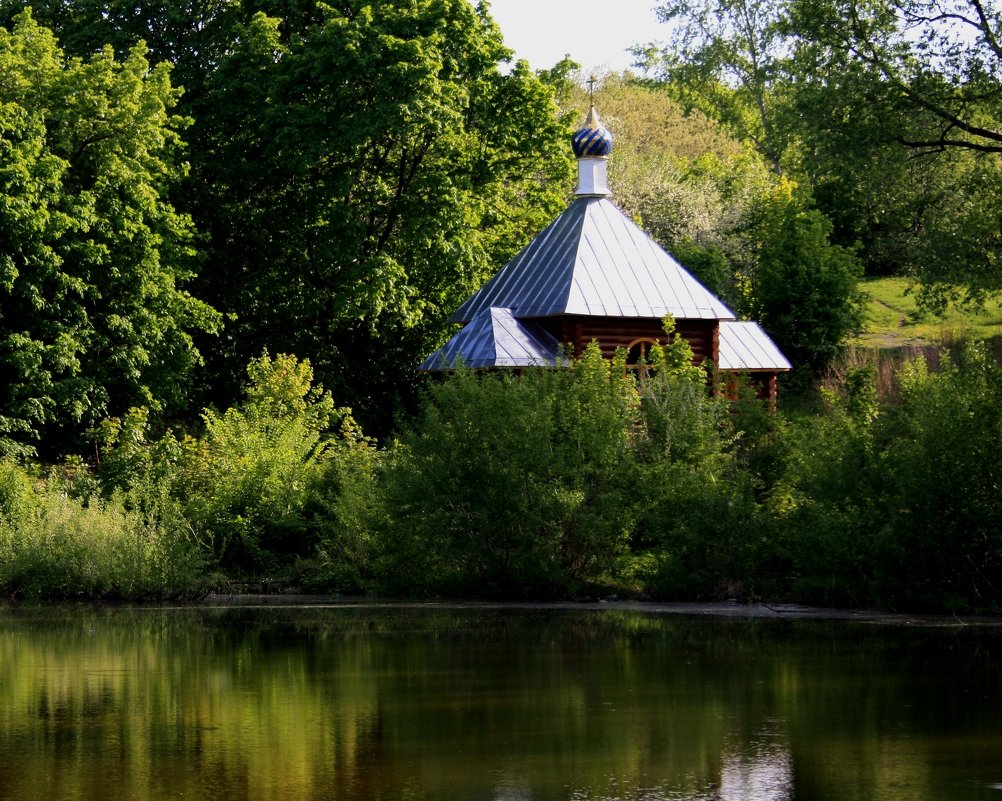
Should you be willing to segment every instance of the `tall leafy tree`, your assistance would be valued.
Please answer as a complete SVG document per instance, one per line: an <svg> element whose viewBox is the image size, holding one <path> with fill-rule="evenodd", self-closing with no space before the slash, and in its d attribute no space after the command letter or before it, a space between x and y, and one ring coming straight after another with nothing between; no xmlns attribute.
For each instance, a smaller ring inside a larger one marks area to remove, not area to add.
<svg viewBox="0 0 1002 801"><path fill-rule="evenodd" d="M138 42L145 42L149 63L154 64L166 62L172 65L172 83L184 87L186 105L199 95L204 78L224 56L231 38L231 28L245 16L244 3L239 0L89 0L33 0L30 4L34 18L54 32L65 51L70 54L86 57L110 45L119 59L124 59ZM0 0L0 24L9 25L26 5L20 0Z"/></svg>
<svg viewBox="0 0 1002 801"><path fill-rule="evenodd" d="M166 65L151 69L140 46L118 61L109 47L83 59L65 57L52 34L24 11L10 29L0 28L0 451L29 450L41 440L70 447L75 436L102 417L141 403L162 410L185 404L187 375L199 359L191 333L213 330L217 315L183 288L192 276L192 223L166 200L166 187L183 173L178 160L182 120L171 113L176 97Z"/></svg>
<svg viewBox="0 0 1002 801"><path fill-rule="evenodd" d="M660 18L672 26L669 47L638 49L641 66L676 98L722 122L766 157L776 169L812 186L816 204L832 220L834 241L858 249L869 273L905 273L921 284L921 300L934 309L959 298L978 301L1001 288L1002 218L997 210L1002 138L1000 94L1002 17L994 0L768 0L759 4L735 0L672 0L659 5Z"/></svg>
<svg viewBox="0 0 1002 801"><path fill-rule="evenodd" d="M755 261L748 272L749 288L743 310L753 319L759 320L795 365L795 374L803 376L820 373L838 354L850 335L858 331L862 321L862 303L856 284L862 271L852 251L830 243L831 224L824 216L799 197L793 185L784 179L758 203L758 207L749 220L745 235L754 243Z"/></svg>
<svg viewBox="0 0 1002 801"><path fill-rule="evenodd" d="M786 27L795 36L794 95L803 149L803 165L818 187L818 195L845 236L858 235L871 268L909 272L923 284L922 299L935 308L960 297L977 300L1002 287L1002 271L999 264L1002 224L997 202L1002 150L1002 50L999 46L1002 20L994 3L977 0L900 0L799 2L791 2Z"/></svg>
<svg viewBox="0 0 1002 801"><path fill-rule="evenodd" d="M784 104L781 81L787 49L781 25L783 17L781 3L753 0L664 0L654 6L659 19L670 26L671 33L667 46L638 47L635 51L639 65L647 75L662 84L688 109L698 109L729 128L740 139L753 143L776 172L781 172L787 143L782 119Z"/></svg>
<svg viewBox="0 0 1002 801"><path fill-rule="evenodd" d="M549 91L521 63L504 75L497 64L508 56L494 23L463 0L406 4L392 1L358 8L349 3L325 11L325 19L300 38L283 41L280 20L259 14L239 29L233 53L207 81L206 110L194 144L200 155L194 176L200 183L198 219L206 221L213 249L206 290L223 289L213 300L236 316L230 339L233 369L264 346L309 356L321 381L371 420L394 405L385 401L411 383L415 362L442 339L444 318L481 282L519 248L558 209L569 186L568 152Z"/></svg>
<svg viewBox="0 0 1002 801"><path fill-rule="evenodd" d="M176 196L206 236L199 292L229 318L210 372L216 403L228 403L236 393L244 365L264 348L310 358L319 380L382 431L414 381L413 366L449 333L445 318L471 290L508 259L558 210L571 186L570 151L548 87L520 63L501 68L512 57L483 3L475 7L466 0L340 0L325 4L307 0L263 0L192 7L180 0L154 3L93 2L79 13L72 3L49 0L52 8L70 19L63 35L91 48L103 37L122 49L152 30L169 32L155 52L173 63L189 90L180 102L194 122L189 132L191 175ZM128 17L128 24L110 25L116 15Z"/></svg>
<svg viewBox="0 0 1002 801"><path fill-rule="evenodd" d="M1002 15L993 0L827 0L821 2L794 0L790 5L789 28L797 34L800 47L813 53L822 66L848 62L879 81L883 92L875 98L886 111L896 106L909 109L907 123L896 132L896 140L902 145L922 151L956 148L989 153L1002 153L1002 108L997 97L1002 71Z"/></svg>

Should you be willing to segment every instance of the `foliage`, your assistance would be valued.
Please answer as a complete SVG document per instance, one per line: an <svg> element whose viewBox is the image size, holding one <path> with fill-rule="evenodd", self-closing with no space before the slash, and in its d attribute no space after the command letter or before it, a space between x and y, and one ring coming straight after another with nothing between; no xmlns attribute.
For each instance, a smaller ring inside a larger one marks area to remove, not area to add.
<svg viewBox="0 0 1002 801"><path fill-rule="evenodd" d="M170 112L177 97L165 65L151 69L140 46L119 62L107 48L81 59L66 58L51 34L25 11L15 18L12 29L0 31L0 247L0 452L23 452L46 438L52 448L58 431L67 438L103 417L142 403L159 410L180 408L188 396L187 374L200 359L191 339L193 331L214 329L215 313L180 287L192 278L192 222L173 208L164 196L168 185L183 173L177 161L181 120Z"/></svg>
<svg viewBox="0 0 1002 801"><path fill-rule="evenodd" d="M925 0L863 3L847 2L791 3L788 27L796 37L796 73L804 77L796 92L796 111L805 145L804 170L818 186L817 196L840 229L839 237L860 239L871 272L904 272L921 282L920 300L925 308L939 310L963 298L979 303L1002 286L997 260L999 229L998 206L1002 144L996 125L1002 111L997 101L999 85L998 9L978 0Z"/></svg>
<svg viewBox="0 0 1002 801"><path fill-rule="evenodd" d="M198 440L146 442L141 410L108 427L100 475L72 460L40 480L8 461L0 463L0 585L9 594L42 597L155 597L196 595L212 581L198 575L206 561L235 578L246 575L290 578L309 591L471 594L478 597L580 597L609 592L670 599L775 598L826 605L962 611L997 610L1002 604L1002 555L995 458L1002 441L1002 370L981 346L942 356L939 373L918 359L899 369L899 405L880 403L871 368L848 370L822 394L818 412L774 415L751 394L731 402L708 394L704 375L688 363L686 342L677 337L638 372L625 370L625 354L605 363L594 346L568 370L530 370L522 375L460 371L431 386L422 413L391 447L381 451L343 411L338 437L323 436L333 410L328 397L313 387L309 366L289 357L261 358L248 371L254 376L245 403L222 414L206 412L206 431Z"/></svg>
<svg viewBox="0 0 1002 801"><path fill-rule="evenodd" d="M667 0L654 6L659 20L670 25L672 32L667 46L634 49L641 67L647 75L663 84L686 109L697 109L723 124L742 141L752 142L776 172L780 172L786 144L782 122L783 95L777 87L784 63L783 33L780 24L783 18L780 4L750 0Z"/></svg>
<svg viewBox="0 0 1002 801"><path fill-rule="evenodd" d="M857 288L860 266L850 251L830 243L831 225L821 213L806 207L796 195L792 185L783 181L773 193L765 198L749 227L749 233L757 245L757 257L751 276L748 299L742 311L761 323L800 372L818 374L839 353L849 336L857 332L862 325L862 299Z"/></svg>
<svg viewBox="0 0 1002 801"><path fill-rule="evenodd" d="M317 539L305 509L321 476L326 449L323 434L336 411L329 395L312 385L313 374L309 363L282 354L273 359L266 353L247 367L251 381L243 403L220 414L210 409L203 412L204 434L198 438L186 437L180 444L173 479L173 494L180 499L196 539L218 565L229 572L267 575L287 569L296 554L306 555Z"/></svg>
<svg viewBox="0 0 1002 801"><path fill-rule="evenodd" d="M886 517L878 544L878 558L887 572L885 594L912 608L996 609L1002 599L1002 542L999 538L1000 524L998 448L1002 445L1002 369L981 345L963 349L955 359L945 361L938 373L931 373L920 359L909 363L901 377L902 411L887 422L894 446L886 449L881 467L884 481L877 486Z"/></svg>
<svg viewBox="0 0 1002 801"><path fill-rule="evenodd" d="M733 445L734 427L725 401L708 397L705 382L694 377L662 371L643 384L641 395L641 434L637 441L640 498L635 501L639 513L633 536L633 562L629 569L648 593L657 598L708 598L731 597L747 588L752 571L747 561L754 515L754 504L748 479L739 472Z"/></svg>
<svg viewBox="0 0 1002 801"><path fill-rule="evenodd" d="M636 48L648 84L666 92L688 109L699 110L756 149L775 169L810 186L818 208L833 222L833 242L858 249L868 275L906 274L919 282L922 307L938 311L959 300L980 304L1000 289L998 200L1000 183L999 84L1002 55L998 42L1000 19L996 4L972 0L838 0L750 3L739 0L675 0L658 4L659 16L672 27L668 47Z"/></svg>
<svg viewBox="0 0 1002 801"><path fill-rule="evenodd" d="M309 358L319 379L339 397L359 409L381 434L414 392L413 365L444 340L446 316L558 210L571 183L569 153L550 89L521 63L502 68L512 57L485 8L460 0L302 2L213 2L191 10L188 3L53 2L44 2L46 17L80 53L111 40L120 51L142 38L153 38L154 57L172 63L188 91L179 107L194 119L189 132L191 173L174 195L206 235L198 294L228 315L227 331L210 356L208 398L223 407L234 401L243 365L265 348Z"/></svg>
<svg viewBox="0 0 1002 801"><path fill-rule="evenodd" d="M134 497L118 494L106 501L96 496L79 499L68 492L66 485L55 477L33 484L23 470L7 461L0 462L0 587L8 597L147 599L196 596L200 591L201 558L187 537L184 522L177 513L150 518L135 509Z"/></svg>
<svg viewBox="0 0 1002 801"><path fill-rule="evenodd" d="M929 113L902 96L892 81L857 61L849 48L828 46L829 25L819 39L809 26L801 32L793 68L797 79L790 122L800 143L800 170L815 187L815 196L836 227L836 240L847 244L858 242L869 274L906 273L920 281L922 305L937 309L965 297L979 301L998 286L997 253L999 168L997 156L963 148L918 150L904 145L902 139L929 125ZM790 25L809 25L797 18Z"/></svg>
<svg viewBox="0 0 1002 801"><path fill-rule="evenodd" d="M221 413L207 408L203 414L204 431L199 437L166 435L154 442L148 437L146 409L133 409L121 419L108 420L101 426L100 485L106 498L124 492L131 508L156 521L166 513L182 517L189 538L197 543L208 563L231 577L294 578L317 589L360 590L359 564L367 559L365 534L361 523L373 498L363 496L364 480L371 480L378 457L373 440L365 437L347 409L336 409L330 395L314 384L310 363L283 354L273 358L266 353L249 363L244 402ZM339 420L339 436L329 433L333 421Z"/></svg>
<svg viewBox="0 0 1002 801"><path fill-rule="evenodd" d="M630 409L636 406L635 388L621 375L612 373L594 345L568 370L534 369L517 378L507 373L478 375L464 370L431 387L426 405L414 428L404 435L388 456L387 501L393 511L387 535L384 575L403 592L449 591L491 596L546 596L578 591L606 577L614 559L623 548L628 527Z"/></svg>
<svg viewBox="0 0 1002 801"><path fill-rule="evenodd" d="M0 457L77 450L87 430L97 448L42 472L0 461L0 586L11 595L142 598L198 594L205 565L233 576L289 576L308 589L528 597L583 596L613 590L660 597L792 597L814 603L995 610L1002 604L998 531L999 367L979 348L941 356L939 373L915 361L891 376L840 367L828 374L817 412L771 415L745 385L735 403L712 397L682 338L652 349L645 369L626 372L624 356L605 364L593 348L568 370L531 370L520 376L461 372L429 387L420 412L384 450L313 379L355 404L381 436L415 391L412 364L443 339L445 315L556 211L570 182L566 131L585 97L570 59L536 76L511 58L485 8L460 0L202 3L39 0L38 17L55 28L69 57L19 3L0 2L0 190ZM759 320L804 374L821 375L860 323L857 252L870 273L903 272L918 281L917 310L890 303L906 320L958 300L983 301L1000 286L997 12L972 0L769 2L671 0L659 12L675 26L670 51L642 53L649 81L604 75L598 105L617 142L610 178L622 206L741 315ZM227 410L205 409L199 432L160 434L169 415L190 413L199 358L195 338L214 332L221 318L196 296L226 312L227 326L204 377L206 393ZM243 399L233 406L242 367L251 360Z"/></svg>
<svg viewBox="0 0 1002 801"><path fill-rule="evenodd" d="M906 126L897 131L895 138L900 144L921 151L954 148L990 153L1002 153L1002 136L997 129L999 107L994 99L1002 69L1002 56L997 37L1001 20L995 4L978 0L845 0L791 3L789 25L804 48L819 60L822 71L831 63L850 65L883 88L875 98L879 111L908 110Z"/></svg>
<svg viewBox="0 0 1002 801"><path fill-rule="evenodd" d="M861 398L869 398L870 372L864 369L852 375L840 392L823 391L824 414L798 417L787 422L782 431L785 468L769 491L766 504L777 544L777 557L787 565L783 574L791 578L787 591L800 601L829 606L864 606L874 602L874 576L880 568L874 561L870 543L875 513L870 482L880 480L874 472L878 436L874 407Z"/></svg>
<svg viewBox="0 0 1002 801"><path fill-rule="evenodd" d="M943 354L941 371L931 373L922 357L911 361L900 370L901 406L878 408L871 373L850 373L843 394L829 393L827 414L801 420L787 431L787 473L773 488L770 504L795 579L791 590L803 600L816 603L962 611L997 609L1002 601L998 531L998 475L991 453L1000 446L1002 370L982 346L970 346L953 359Z"/></svg>
<svg viewBox="0 0 1002 801"><path fill-rule="evenodd" d="M301 585L326 592L353 593L363 592L375 586L373 566L380 548L376 533L386 526L388 513L382 480L385 452L377 448L375 441L365 435L351 417L347 415L342 419L340 437L329 444L322 476L319 481L315 499L309 509L317 529L319 541L316 561L299 567Z"/></svg>

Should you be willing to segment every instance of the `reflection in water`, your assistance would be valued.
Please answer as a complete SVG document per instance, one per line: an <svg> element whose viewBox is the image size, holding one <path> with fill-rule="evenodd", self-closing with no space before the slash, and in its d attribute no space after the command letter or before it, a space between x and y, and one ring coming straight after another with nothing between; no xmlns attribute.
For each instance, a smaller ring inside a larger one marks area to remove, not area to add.
<svg viewBox="0 0 1002 801"><path fill-rule="evenodd" d="M1001 754L997 635L990 631L901 630L852 624L670 618L631 612L359 608L128 610L45 609L0 611L0 799L18 801L147 799L413 801L787 801L799 798L837 801L996 798Z"/></svg>
<svg viewBox="0 0 1002 801"><path fill-rule="evenodd" d="M770 733L763 738L744 745L730 747L724 754L719 794L721 801L791 801L794 797L794 783L792 754L778 735Z"/></svg>
<svg viewBox="0 0 1002 801"><path fill-rule="evenodd" d="M507 772L500 779L495 787L491 798L495 801L532 801L533 797L531 788L526 781L515 772Z"/></svg>

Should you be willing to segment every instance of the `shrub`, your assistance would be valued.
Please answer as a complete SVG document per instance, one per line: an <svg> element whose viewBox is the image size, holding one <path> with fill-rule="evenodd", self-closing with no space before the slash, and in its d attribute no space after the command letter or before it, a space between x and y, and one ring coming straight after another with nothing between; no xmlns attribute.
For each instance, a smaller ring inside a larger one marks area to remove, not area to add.
<svg viewBox="0 0 1002 801"><path fill-rule="evenodd" d="M384 493L381 478L384 452L378 449L374 440L365 436L350 414L346 414L341 423L340 436L329 444L310 514L317 528L319 542L316 559L306 561L298 566L296 583L307 590L354 594L366 591L374 582L373 565L378 545L376 533L385 523Z"/></svg>
<svg viewBox="0 0 1002 801"><path fill-rule="evenodd" d="M415 425L401 436L388 455L386 483L388 516L379 568L385 590L407 593L446 592L487 596L545 596L579 594L606 582L619 554L625 549L630 523L632 487L631 432L637 399L633 382L616 373L593 346L568 370L532 369L519 377L508 373L476 374L462 369L432 387Z"/></svg>
<svg viewBox="0 0 1002 801"><path fill-rule="evenodd" d="M873 534L878 522L874 493L881 480L876 409L864 399L870 397L866 376L860 373L847 387L856 386L860 392L842 395L824 391L824 407L820 413L787 422L780 430L784 460L783 474L771 489L765 502L772 520L777 552L787 563L784 594L801 602L831 606L856 606L872 604L879 567L875 560Z"/></svg>
<svg viewBox="0 0 1002 801"><path fill-rule="evenodd" d="M647 592L657 598L714 598L745 593L753 574L752 553L755 506L750 479L735 457L735 430L727 402L709 397L705 384L694 376L662 371L643 384L637 447L640 460L637 522L632 547L639 568L632 570Z"/></svg>
<svg viewBox="0 0 1002 801"><path fill-rule="evenodd" d="M1002 473L998 458L1002 448L1002 369L982 344L961 349L954 359L943 355L939 373L930 372L921 358L907 364L900 375L901 409L888 418L886 428L889 443L882 456L881 504L885 521L878 541L879 557L885 565L885 593L894 600L914 608L995 609L1002 607Z"/></svg>
<svg viewBox="0 0 1002 801"><path fill-rule="evenodd" d="M328 448L324 433L336 411L329 395L313 385L310 362L281 354L273 360L266 353L247 368L251 380L244 403L221 414L208 409L203 415L204 433L199 439L188 437L182 441L172 482L174 495L179 498L197 540L224 571L260 576L288 571L297 556L306 556L317 543L317 533L306 511L322 475Z"/></svg>
<svg viewBox="0 0 1002 801"><path fill-rule="evenodd" d="M95 496L85 499L73 497L57 477L33 486L25 471L7 462L0 466L0 585L9 597L56 598L117 598L124 599L189 597L198 593L199 557L183 534L183 522L178 514L169 520L165 513L154 521L131 509L127 498L119 494L106 501Z"/></svg>
<svg viewBox="0 0 1002 801"><path fill-rule="evenodd" d="M803 601L841 605L864 605L932 611L996 610L1002 606L1002 493L997 454L1002 450L1002 370L982 346L970 346L953 358L941 353L939 372L930 372L923 357L916 358L899 369L900 406L878 409L872 371L868 378L858 372L846 376L843 395L827 392L827 412L787 428L788 463L785 478L777 484L770 502L790 560L794 594Z"/></svg>

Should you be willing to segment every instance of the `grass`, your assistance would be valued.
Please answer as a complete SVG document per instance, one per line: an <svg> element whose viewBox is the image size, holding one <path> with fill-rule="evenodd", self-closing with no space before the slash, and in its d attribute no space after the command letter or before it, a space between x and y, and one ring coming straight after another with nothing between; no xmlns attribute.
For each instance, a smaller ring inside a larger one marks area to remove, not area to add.
<svg viewBox="0 0 1002 801"><path fill-rule="evenodd" d="M964 339L988 340L1002 336L1002 302L997 299L987 303L983 309L949 309L943 317L919 311L914 294L908 292L910 284L907 278L885 277L864 280L860 286L868 297L864 330L854 344L866 347L885 348L918 347L934 345L949 345Z"/></svg>
<svg viewBox="0 0 1002 801"><path fill-rule="evenodd" d="M898 372L906 360L922 356L933 371L938 369L944 352L948 353L965 342L980 340L985 342L998 361L1002 364L1002 300L989 301L982 309L951 308L942 316L920 311L914 294L909 292L910 282L904 277L865 278L860 287L867 297L864 330L829 369L822 382L827 387L837 391L843 389L847 374L861 367L873 371L880 402L894 404L899 400Z"/></svg>

